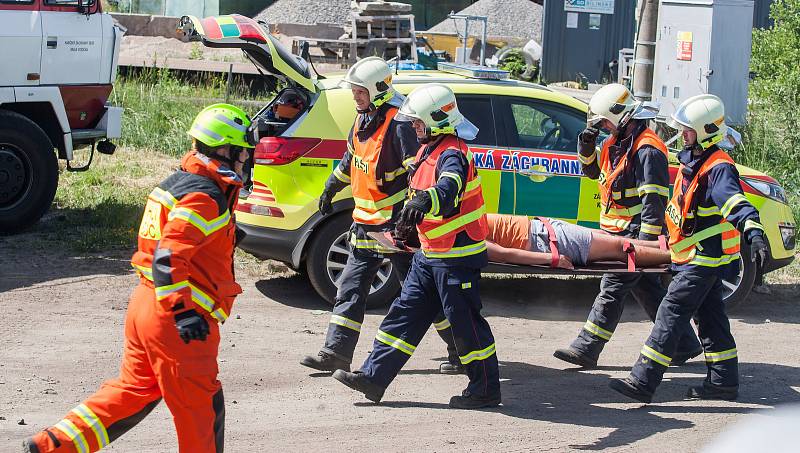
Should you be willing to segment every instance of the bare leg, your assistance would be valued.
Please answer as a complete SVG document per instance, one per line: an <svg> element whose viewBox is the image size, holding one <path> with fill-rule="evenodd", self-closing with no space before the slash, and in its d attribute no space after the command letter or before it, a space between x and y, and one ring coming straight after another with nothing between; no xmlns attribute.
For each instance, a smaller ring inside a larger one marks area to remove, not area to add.
<svg viewBox="0 0 800 453"><path fill-rule="evenodd" d="M645 267L670 263L670 255L668 251L659 250L657 241L643 241L631 239L604 234L594 234L594 231L588 257L589 262L612 260L626 262L627 256L623 249L624 242L629 241L636 247L636 260L638 266ZM653 242L655 247L652 246Z"/></svg>

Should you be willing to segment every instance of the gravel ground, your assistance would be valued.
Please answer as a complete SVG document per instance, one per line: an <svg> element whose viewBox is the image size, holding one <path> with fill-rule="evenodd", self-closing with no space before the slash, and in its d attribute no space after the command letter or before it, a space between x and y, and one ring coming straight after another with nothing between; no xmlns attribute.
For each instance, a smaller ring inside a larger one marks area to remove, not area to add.
<svg viewBox="0 0 800 453"><path fill-rule="evenodd" d="M350 0L279 0L258 14L255 18L271 24L290 23L314 25L320 23L343 25L350 23Z"/></svg>
<svg viewBox="0 0 800 453"><path fill-rule="evenodd" d="M529 0L481 0L458 12L458 14L488 16L487 35L492 36L511 37L531 39L541 43L543 7ZM432 27L427 31L441 33L463 33L463 20L444 19L445 20ZM470 22L471 35L479 36L483 26L475 22Z"/></svg>

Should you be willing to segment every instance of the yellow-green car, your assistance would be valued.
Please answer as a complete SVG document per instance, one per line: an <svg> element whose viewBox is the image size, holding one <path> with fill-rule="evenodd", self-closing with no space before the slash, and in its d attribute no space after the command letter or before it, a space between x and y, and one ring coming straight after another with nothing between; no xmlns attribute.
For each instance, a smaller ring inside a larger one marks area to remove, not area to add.
<svg viewBox="0 0 800 453"><path fill-rule="evenodd" d="M248 234L238 247L259 258L279 260L306 272L314 288L326 301L333 302L337 285L348 254L347 236L353 204L349 188L335 198L334 214L322 217L317 210L318 199L328 178L346 149L346 139L356 113L350 90L339 88L340 77L313 77L306 61L288 52L276 39L268 34L266 26L241 16L224 16L206 19L184 18L184 31L207 46L240 48L262 70L285 80L286 89L302 92L311 104L288 124L276 123L269 118L270 104L253 118L259 141L255 153L251 193L239 203L236 215L238 225ZM458 70L461 74L436 71L401 71L393 78L395 89L405 94L421 84L432 82L446 83L456 94L460 110L481 130L470 146L481 174L487 212L559 218L596 229L599 216L598 182L583 177L577 157L577 136L584 127L587 107L583 102L535 84L510 80L495 80L499 72L490 70L468 71ZM739 170L745 195L760 212L771 250L768 272L792 262L796 225L781 185L767 175L740 165ZM369 304L373 306L389 302L400 287L392 274L391 264L386 260L372 285ZM749 248L742 248L744 266L736 280L727 283L726 301L731 304L744 300L754 284L755 272L747 256ZM542 182L534 182L526 173L533 165L555 175ZM671 173L674 181L676 169L673 155Z"/></svg>

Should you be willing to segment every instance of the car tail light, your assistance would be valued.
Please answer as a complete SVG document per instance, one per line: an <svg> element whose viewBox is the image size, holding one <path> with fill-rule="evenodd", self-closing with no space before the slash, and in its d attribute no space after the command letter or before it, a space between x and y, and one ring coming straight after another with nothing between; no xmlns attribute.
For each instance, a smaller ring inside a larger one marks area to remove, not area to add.
<svg viewBox="0 0 800 453"><path fill-rule="evenodd" d="M316 138L298 138L276 137L265 137L256 145L254 153L254 160L255 164L268 165L283 165L289 163L306 154L318 145L323 140Z"/></svg>
<svg viewBox="0 0 800 453"><path fill-rule="evenodd" d="M280 208L258 205L253 204L244 202L240 202L236 209L239 212L262 216L282 218L284 217L284 214Z"/></svg>

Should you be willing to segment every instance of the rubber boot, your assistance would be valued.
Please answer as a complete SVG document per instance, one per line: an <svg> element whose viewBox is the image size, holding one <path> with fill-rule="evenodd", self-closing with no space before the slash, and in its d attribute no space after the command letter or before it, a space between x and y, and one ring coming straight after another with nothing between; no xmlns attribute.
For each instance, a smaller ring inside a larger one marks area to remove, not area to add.
<svg viewBox="0 0 800 453"><path fill-rule="evenodd" d="M336 370L333 374L333 378L354 390L355 390L364 394L366 398L376 403L379 403L385 391L385 389L373 383L366 378L361 371L351 372L340 370Z"/></svg>
<svg viewBox="0 0 800 453"><path fill-rule="evenodd" d="M461 363L455 344L451 328L440 330L436 330L439 335L447 345L448 361L440 363L439 370L441 374L451 375L466 374L465 368Z"/></svg>
<svg viewBox="0 0 800 453"><path fill-rule="evenodd" d="M564 349L559 349L555 351L553 355L554 357L569 363L585 368L591 368L596 367L597 361L583 354L572 348L568 348Z"/></svg>
<svg viewBox="0 0 800 453"><path fill-rule="evenodd" d="M321 351L315 356L305 356L300 362L301 365L317 370L325 372L332 372L338 370L350 371L350 363Z"/></svg>
<svg viewBox="0 0 800 453"><path fill-rule="evenodd" d="M501 395L499 391L494 395L480 396L472 394L465 390L461 394L450 398L449 405L450 408L461 409L477 409L497 406L501 404Z"/></svg>
<svg viewBox="0 0 800 453"><path fill-rule="evenodd" d="M624 378L622 379L612 379L609 383L610 388L628 397L646 404L651 403L653 394L647 390L641 389L631 378Z"/></svg>

